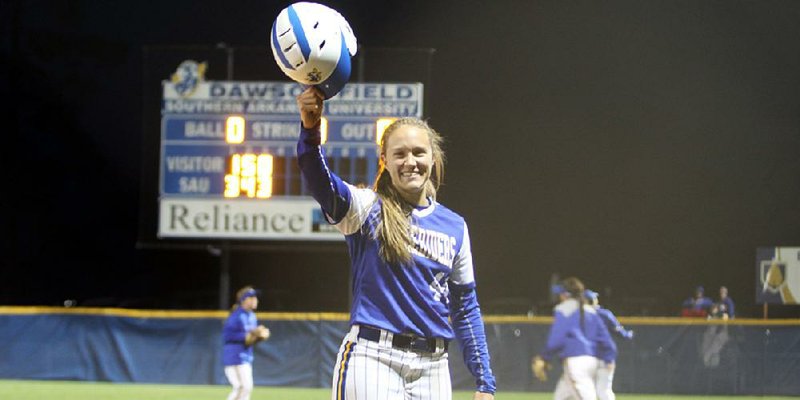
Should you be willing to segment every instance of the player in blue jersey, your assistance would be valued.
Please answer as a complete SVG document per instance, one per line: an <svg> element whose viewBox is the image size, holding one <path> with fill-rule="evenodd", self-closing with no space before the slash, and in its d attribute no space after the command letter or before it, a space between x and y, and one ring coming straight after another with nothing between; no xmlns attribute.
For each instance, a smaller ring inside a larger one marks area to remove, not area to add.
<svg viewBox="0 0 800 400"><path fill-rule="evenodd" d="M624 339L629 340L633 338L634 332L624 328L611 311L599 305L599 293L586 289L585 296L591 305L596 309L597 313L602 319L608 331ZM612 388L615 368L615 359L608 360L601 363L598 368L596 380L596 384L597 395L600 400L615 400L615 395Z"/></svg>
<svg viewBox="0 0 800 400"><path fill-rule="evenodd" d="M694 295L683 302L682 307L681 315L685 317L707 317L713 304L712 300L704 295L704 289L701 285L695 288Z"/></svg>
<svg viewBox="0 0 800 400"><path fill-rule="evenodd" d="M323 108L323 94L311 87L297 98L302 124L297 154L304 181L331 223L345 235L351 258L353 302L350 315L350 331L343 340L334 369L332 399L338 400L407 399L449 400L452 396L447 351L451 339L458 339L467 367L477 381L474 399L493 399L495 379L491 370L483 323L477 299L468 230L463 218L436 201L436 191L443 176L443 156L440 135L421 120L408 118L398 120L385 129L380 146L380 169L373 189L361 189L344 182L329 169L320 142L320 120Z"/></svg>
<svg viewBox="0 0 800 400"><path fill-rule="evenodd" d="M532 361L532 367L537 378L543 381L547 379L545 367L550 360L557 357L562 361L563 373L555 389L554 398L558 400L574 399L585 400L593 400L597 398L595 377L600 364L616 358L616 346L610 337L607 329L594 308L586 304L584 297L585 286L576 278L572 277L565 280L553 290L559 295L560 303L554 308L554 319L548 337L545 349Z"/></svg>
<svg viewBox="0 0 800 400"><path fill-rule="evenodd" d="M727 287L721 285L719 295L719 300L712 305L710 313L710 318L717 318L726 320L735 318L735 305L731 297L729 297Z"/></svg>
<svg viewBox="0 0 800 400"><path fill-rule="evenodd" d="M258 342L269 338L270 332L264 325L258 325L254 310L258 307L258 292L250 286L245 286L236 293L237 302L223 325L223 361L225 375L233 388L226 400L249 400L253 389L252 363L253 359L253 345Z"/></svg>

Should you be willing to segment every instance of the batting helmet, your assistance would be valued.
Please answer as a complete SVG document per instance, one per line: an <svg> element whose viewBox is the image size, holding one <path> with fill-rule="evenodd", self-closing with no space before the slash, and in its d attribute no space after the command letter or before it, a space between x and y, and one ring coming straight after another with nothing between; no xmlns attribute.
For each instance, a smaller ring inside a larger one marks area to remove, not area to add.
<svg viewBox="0 0 800 400"><path fill-rule="evenodd" d="M357 50L357 42L352 30L345 18L335 10L320 4L308 2L299 2L291 5L281 11L273 24L271 31L271 45L274 57L281 70L290 78L306 86L317 86L324 94L326 99L335 96L349 80L351 69L350 57L355 55Z"/></svg>

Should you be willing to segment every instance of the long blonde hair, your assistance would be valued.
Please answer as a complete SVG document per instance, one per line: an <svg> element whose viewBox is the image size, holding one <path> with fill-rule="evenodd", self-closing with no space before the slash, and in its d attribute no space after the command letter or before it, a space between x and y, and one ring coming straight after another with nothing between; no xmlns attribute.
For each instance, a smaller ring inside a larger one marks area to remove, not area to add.
<svg viewBox="0 0 800 400"><path fill-rule="evenodd" d="M374 184L374 190L382 201L381 220L375 232L376 238L379 242L379 253L383 260L391 264L400 265L411 263L411 248L413 244L410 231L411 227L410 217L413 206L404 200L393 184L385 163L381 161L379 171ZM425 121L415 118L401 118L389 125L384 132L380 145L380 153L385 157L388 138L401 127L406 126L416 127L427 132L430 143L433 161L433 169L428 180L425 184L424 191L425 196L435 200L444 176L444 154L441 147L443 139L440 134L430 127Z"/></svg>

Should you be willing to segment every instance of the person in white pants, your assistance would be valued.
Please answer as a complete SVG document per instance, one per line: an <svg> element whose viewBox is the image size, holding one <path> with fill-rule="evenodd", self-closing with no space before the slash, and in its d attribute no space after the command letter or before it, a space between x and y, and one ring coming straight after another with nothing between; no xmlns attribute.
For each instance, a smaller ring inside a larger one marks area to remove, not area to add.
<svg viewBox="0 0 800 400"><path fill-rule="evenodd" d="M532 362L533 371L537 378L543 381L547 379L545 369L550 359L557 357L562 360L563 372L554 394L555 400L564 400L574 398L581 400L597 400L596 381L597 371L600 363L609 358L609 354L616 354L616 347L595 309L587 304L584 295L585 288L582 282L576 278L572 277L564 280L562 284L554 286L554 292L560 297L560 303L554 308L554 321L549 333L545 349Z"/></svg>
<svg viewBox="0 0 800 400"><path fill-rule="evenodd" d="M619 337L627 340L631 340L634 334L632 330L625 329L612 312L609 310L600 306L598 293L590 290L586 290L584 295L600 316L609 332L614 334ZM598 368L596 380L596 385L597 395L600 400L615 400L615 395L612 388L614 376L616 353L607 360L601 362Z"/></svg>

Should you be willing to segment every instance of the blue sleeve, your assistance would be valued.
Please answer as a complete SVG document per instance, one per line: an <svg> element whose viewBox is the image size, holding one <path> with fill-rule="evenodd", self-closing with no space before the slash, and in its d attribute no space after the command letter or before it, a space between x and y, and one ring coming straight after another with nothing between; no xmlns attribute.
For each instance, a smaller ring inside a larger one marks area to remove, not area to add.
<svg viewBox="0 0 800 400"><path fill-rule="evenodd" d="M466 367L475 378L478 392L494 394L496 390L496 382L490 364L490 360L484 327L475 289L473 284L463 286L451 285L451 317L455 335L459 342Z"/></svg>
<svg viewBox="0 0 800 400"><path fill-rule="evenodd" d="M735 316L735 306L733 301L731 298L727 297L725 301L727 305L728 313L729 318L734 318Z"/></svg>
<svg viewBox="0 0 800 400"><path fill-rule="evenodd" d="M600 316L608 329L609 332L612 332L625 339L632 339L632 333L624 328L615 316L610 310L603 308L598 308L597 311Z"/></svg>
<svg viewBox="0 0 800 400"><path fill-rule="evenodd" d="M598 347L597 351L600 358L607 363L612 363L616 360L617 354L617 348L609 333L609 332L601 318L596 331L598 336L595 339Z"/></svg>
<svg viewBox="0 0 800 400"><path fill-rule="evenodd" d="M540 355L545 360L549 361L558 355L565 345L566 334L569 328L566 317L557 311L554 316L554 321L550 329L545 349Z"/></svg>
<svg viewBox="0 0 800 400"><path fill-rule="evenodd" d="M337 223L344 218L349 208L351 199L350 191L345 183L329 169L325 160L324 151L320 144L321 140L319 128L307 129L301 126L301 130L297 148L298 163L302 174L303 180L313 197L320 205L331 223Z"/></svg>
<svg viewBox="0 0 800 400"><path fill-rule="evenodd" d="M224 343L244 343L247 335L242 317L242 314L234 312L226 321L223 328L223 339Z"/></svg>

